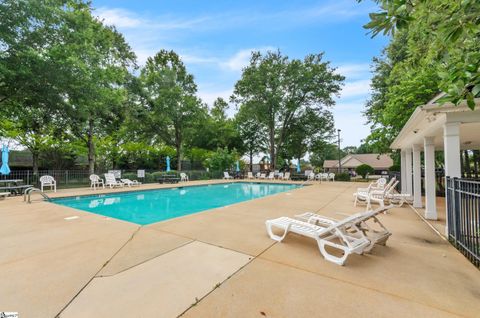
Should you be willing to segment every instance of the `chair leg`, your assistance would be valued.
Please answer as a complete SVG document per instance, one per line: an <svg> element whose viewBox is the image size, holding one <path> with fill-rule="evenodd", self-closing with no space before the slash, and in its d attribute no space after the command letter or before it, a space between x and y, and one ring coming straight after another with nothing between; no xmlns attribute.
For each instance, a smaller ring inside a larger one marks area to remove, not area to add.
<svg viewBox="0 0 480 318"><path fill-rule="evenodd" d="M322 255L326 260L336 264L339 265L343 266L344 265L346 260L350 254L347 250L337 245L329 244L324 240L320 239L316 239L319 247L320 252ZM343 256L339 257L333 255L327 252L324 245L328 245L343 251Z"/></svg>
<svg viewBox="0 0 480 318"><path fill-rule="evenodd" d="M284 231L283 235L280 236L273 233L272 229L273 225L269 222L267 220L266 225L267 232L271 239L276 240L274 241L281 242L285 238L289 231L290 225L287 226Z"/></svg>

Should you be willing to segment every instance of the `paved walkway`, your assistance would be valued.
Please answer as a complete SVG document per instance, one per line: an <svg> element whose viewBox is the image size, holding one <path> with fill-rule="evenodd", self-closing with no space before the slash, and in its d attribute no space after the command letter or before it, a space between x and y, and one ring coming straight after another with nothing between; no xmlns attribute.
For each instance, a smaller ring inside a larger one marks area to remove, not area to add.
<svg viewBox="0 0 480 318"><path fill-rule="evenodd" d="M377 246L370 255L352 255L343 267L327 262L320 256L315 241L291 234L283 243L275 243L266 236L264 221L271 218L311 211L338 218L364 209L352 206L352 193L359 184L337 182L311 185L300 189L141 227L137 225L37 200L31 205L24 204L21 198L9 198L0 203L0 283L0 311L17 311L24 317L184 317L352 317L478 317L480 313L480 272L432 229L409 207L397 208L379 218L394 233L386 246ZM72 189L58 192L56 196L92 193L86 189ZM155 184L143 188L161 187Z"/></svg>

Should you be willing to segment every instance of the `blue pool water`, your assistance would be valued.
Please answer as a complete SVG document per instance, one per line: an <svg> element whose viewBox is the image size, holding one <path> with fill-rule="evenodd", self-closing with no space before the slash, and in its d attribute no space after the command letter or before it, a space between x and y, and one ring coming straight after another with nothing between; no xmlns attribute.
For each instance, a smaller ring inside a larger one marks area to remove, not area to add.
<svg viewBox="0 0 480 318"><path fill-rule="evenodd" d="M243 182L241 183L234 183L172 188L168 189L149 190L100 195L83 196L52 199L51 202L62 205L110 217L127 221L142 225L150 224L156 222L215 208L291 190L300 187L300 185L284 184L251 183Z"/></svg>

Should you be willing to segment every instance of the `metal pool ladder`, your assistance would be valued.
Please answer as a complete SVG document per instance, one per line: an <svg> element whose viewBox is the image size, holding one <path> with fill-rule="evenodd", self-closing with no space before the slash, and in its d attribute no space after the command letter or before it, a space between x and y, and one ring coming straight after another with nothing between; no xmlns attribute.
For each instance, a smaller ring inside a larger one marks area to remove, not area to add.
<svg viewBox="0 0 480 318"><path fill-rule="evenodd" d="M31 188L27 188L24 192L24 202L31 203L31 195L34 193L38 193L47 200L50 200L50 198L44 193L39 189L34 187L29 187ZM28 200L27 202L27 198L28 196Z"/></svg>

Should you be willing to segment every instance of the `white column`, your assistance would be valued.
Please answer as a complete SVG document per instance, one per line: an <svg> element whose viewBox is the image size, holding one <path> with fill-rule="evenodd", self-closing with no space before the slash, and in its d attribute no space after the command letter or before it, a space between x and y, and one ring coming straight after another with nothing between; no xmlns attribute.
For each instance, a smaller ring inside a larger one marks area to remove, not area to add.
<svg viewBox="0 0 480 318"><path fill-rule="evenodd" d="M411 196L412 196L413 192L412 185L413 185L412 180L412 149L408 147L405 151L406 160L405 161L406 168L405 170L406 176L405 181L406 179L406 193Z"/></svg>
<svg viewBox="0 0 480 318"><path fill-rule="evenodd" d="M425 163L424 167L425 171L425 218L432 220L437 220L436 197L435 165L435 154L434 137L424 137L424 157Z"/></svg>
<svg viewBox="0 0 480 318"><path fill-rule="evenodd" d="M406 155L404 150L402 148L401 153L401 176L400 174L401 182L401 193L404 194L406 193Z"/></svg>
<svg viewBox="0 0 480 318"><path fill-rule="evenodd" d="M456 122L448 122L444 124L444 146L445 168L445 175L452 177L461 177L460 150L460 140L459 131L460 123Z"/></svg>
<svg viewBox="0 0 480 318"><path fill-rule="evenodd" d="M445 171L445 176L461 178L461 169L460 142L460 122L448 122L444 124L444 149ZM446 219L445 233L448 238L448 216ZM448 212L448 202L446 202L446 209ZM446 180L445 183L446 186Z"/></svg>
<svg viewBox="0 0 480 318"><path fill-rule="evenodd" d="M420 155L422 146L417 144L413 146L413 200L413 206L417 208L421 208L422 206L421 183L421 162Z"/></svg>

